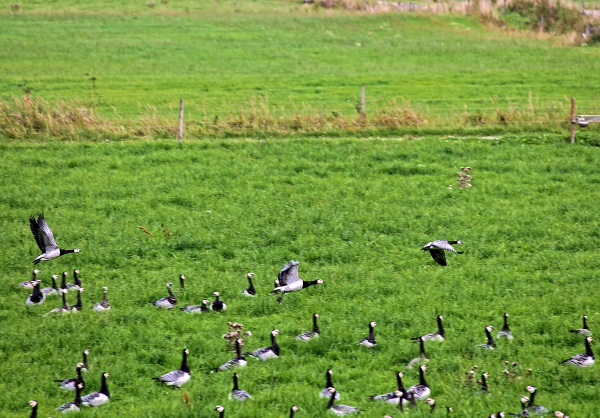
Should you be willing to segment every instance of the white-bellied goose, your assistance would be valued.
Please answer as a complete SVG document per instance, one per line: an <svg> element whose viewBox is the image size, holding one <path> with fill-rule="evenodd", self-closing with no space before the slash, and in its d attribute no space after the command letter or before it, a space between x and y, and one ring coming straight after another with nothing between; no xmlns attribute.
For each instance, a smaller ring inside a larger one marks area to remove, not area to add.
<svg viewBox="0 0 600 418"><path fill-rule="evenodd" d="M73 274L74 282L70 283L67 283L67 288L69 291L73 290L77 290L82 287L82 283L78 276L79 272L79 270L75 268Z"/></svg>
<svg viewBox="0 0 600 418"><path fill-rule="evenodd" d="M444 266L448 265L446 261L445 251L449 251L454 252L458 254L462 254L462 252L458 252L453 248L452 244L463 244L463 242L459 240L455 241L440 240L436 240L428 243L421 249L424 251L429 251L432 257L439 265Z"/></svg>
<svg viewBox="0 0 600 418"><path fill-rule="evenodd" d="M576 355L562 362L564 364L571 364L575 365L579 367L588 367L594 365L595 361L595 357L591 347L592 336L585 337L585 342L586 352L581 354Z"/></svg>
<svg viewBox="0 0 600 418"><path fill-rule="evenodd" d="M81 368L83 367L83 363L78 363L77 366L77 376L76 378L72 378L61 380L54 380L54 382L60 383L60 385L61 389L70 391L74 391L76 388L78 383L80 383L85 384L81 373Z"/></svg>
<svg viewBox="0 0 600 418"><path fill-rule="evenodd" d="M427 398L426 401L426 402L430 407L430 412L433 413L435 409L436 405L436 403L435 399L431 398Z"/></svg>
<svg viewBox="0 0 600 418"><path fill-rule="evenodd" d="M215 299L210 305L210 309L214 311L223 311L227 309L227 305L222 301L219 299L220 293L218 292L214 292Z"/></svg>
<svg viewBox="0 0 600 418"><path fill-rule="evenodd" d="M583 328L579 329L573 329L568 331L571 333L575 333L587 336L591 336L592 334L587 324L587 315L583 315Z"/></svg>
<svg viewBox="0 0 600 418"><path fill-rule="evenodd" d="M95 311L99 312L112 309L111 308L111 307L107 300L107 288L105 285L103 288L104 297L103 295L103 300L95 304L92 308Z"/></svg>
<svg viewBox="0 0 600 418"><path fill-rule="evenodd" d="M374 333L374 327L377 325L376 322L370 322L369 325L369 335L365 338L361 339L359 342L360 345L363 345L370 348L375 346L376 344L376 339Z"/></svg>
<svg viewBox="0 0 600 418"><path fill-rule="evenodd" d="M36 264L42 261L48 261L68 253L77 253L81 251L79 248L72 250L66 250L59 248L53 235L52 231L45 221L43 214L39 214L36 222L34 215L30 215L30 227L31 231L42 254L37 257L32 263Z"/></svg>
<svg viewBox="0 0 600 418"><path fill-rule="evenodd" d="M175 386L180 387L189 381L191 377L190 373L190 369L187 363L187 356L189 353L189 349L184 349L182 356L182 363L180 369L171 371L159 377L153 378L153 380L164 383L168 386Z"/></svg>
<svg viewBox="0 0 600 418"><path fill-rule="evenodd" d="M57 278L58 280L58 275L53 275L51 278L52 282L52 286L50 287L46 287L41 289L42 293L47 296L55 294L60 294L59 289L56 283Z"/></svg>
<svg viewBox="0 0 600 418"><path fill-rule="evenodd" d="M411 368L415 365L420 363L424 363L429 361L425 352L424 344L423 339L422 337L419 337L420 353L418 357L414 358L408 363L406 367L410 369Z"/></svg>
<svg viewBox="0 0 600 418"><path fill-rule="evenodd" d="M294 418L295 414L295 413L298 409L299 408L295 405L291 405L293 406L290 409L290 418Z"/></svg>
<svg viewBox="0 0 600 418"><path fill-rule="evenodd" d="M273 289L271 293L281 293L277 300L280 304L282 301L285 293L295 292L313 285L325 283L320 279L312 281L305 281L300 278L298 274L299 261L290 261L290 263L286 264L279 273L278 276L279 286Z"/></svg>
<svg viewBox="0 0 600 418"><path fill-rule="evenodd" d="M277 358L280 352L280 348L276 341L276 335L279 335L279 331L275 329L275 330L271 331L271 346L262 348L252 351L245 353L249 356L264 361L270 358Z"/></svg>
<svg viewBox="0 0 600 418"><path fill-rule="evenodd" d="M109 374L105 372L102 375L101 391L91 393L82 397L82 404L85 406L91 406L95 407L103 405L109 402L110 398L110 393L107 386L107 379L109 376Z"/></svg>
<svg viewBox="0 0 600 418"><path fill-rule="evenodd" d="M89 366L88 359L89 352L88 350L84 350L82 354L83 360L83 366L82 371L84 371L88 372L90 368Z"/></svg>
<svg viewBox="0 0 600 418"><path fill-rule="evenodd" d="M34 400L30 400L28 404L32 407L32 412L31 410L30 418L37 418L37 416L38 402Z"/></svg>
<svg viewBox="0 0 600 418"><path fill-rule="evenodd" d="M227 371L225 370L234 369L238 367L243 367L247 365L247 361L244 356L241 347L242 340L237 338L236 343L236 350L237 356L224 364L216 368L211 372Z"/></svg>
<svg viewBox="0 0 600 418"><path fill-rule="evenodd" d="M43 303L45 299L45 295L41 292L40 287L41 280L37 280L33 288L32 292L28 297L26 301L26 306L29 306L40 305Z"/></svg>
<svg viewBox="0 0 600 418"><path fill-rule="evenodd" d="M342 416L358 412L359 410L358 408L350 406L338 404L334 404L336 392L336 388L332 387L328 389L330 394L330 398L326 408L333 413L338 416Z"/></svg>
<svg viewBox="0 0 600 418"><path fill-rule="evenodd" d="M168 281L167 285L167 289L169 293L169 296L165 297L162 298L152 303L156 306L163 309L170 309L176 306L177 302L177 298L174 295L171 289L172 283Z"/></svg>
<svg viewBox="0 0 600 418"><path fill-rule="evenodd" d="M438 331L424 335L420 337L419 337L411 338L412 340L417 341L421 338L424 341L430 341L428 340L437 341L444 341L445 333L445 331L443 325L443 319L442 315L438 315L437 317Z"/></svg>
<svg viewBox="0 0 600 418"><path fill-rule="evenodd" d="M526 409L529 414L534 413L538 415L542 415L546 414L550 412L547 408L543 407L544 406L535 405L535 397L537 390L538 389L532 386L527 386L526 390L531 394L531 397L528 404L527 405Z"/></svg>
<svg viewBox="0 0 600 418"><path fill-rule="evenodd" d="M509 313L504 313L504 324L502 328L497 334L497 338L499 339L504 336L510 340L514 338L512 333L507 322L508 314Z"/></svg>
<svg viewBox="0 0 600 418"><path fill-rule="evenodd" d="M219 418L224 418L224 407L220 405L217 405L214 410L218 412L219 412Z"/></svg>
<svg viewBox="0 0 600 418"><path fill-rule="evenodd" d="M323 398L327 397L328 399L331 395L328 388L333 387L332 378L332 371L333 370L329 369L326 372L326 385L324 389L320 392L320 397ZM340 393L336 391L336 399L340 399Z"/></svg>
<svg viewBox="0 0 600 418"><path fill-rule="evenodd" d="M411 386L408 390L408 392L413 394L415 398L421 401L426 399L431 394L431 390L426 381L424 373L427 368L425 365L421 365L419 369L420 375L420 383L416 385Z"/></svg>
<svg viewBox="0 0 600 418"><path fill-rule="evenodd" d="M33 272L32 276L32 280L26 281L19 283L19 286L23 288L31 290L34 286L36 281L37 281L37 276L41 271L38 269L34 269Z"/></svg>
<svg viewBox="0 0 600 418"><path fill-rule="evenodd" d="M77 300L76 304L69 307L69 308L72 313L76 313L82 310L83 307L81 298L81 294L85 291L84 288L79 288L77 291Z"/></svg>
<svg viewBox="0 0 600 418"><path fill-rule="evenodd" d="M210 301L206 299L202 301L202 304L198 305L193 305L187 306L184 308L180 308L180 311L181 310L188 313L197 313L206 312L210 310L207 306L210 302Z"/></svg>
<svg viewBox="0 0 600 418"><path fill-rule="evenodd" d="M238 382L238 374L234 372L233 377L233 384L234 384L233 388L228 397L230 400L235 399L242 401L244 401L248 399L253 399L249 393L243 390L239 389Z"/></svg>
<svg viewBox="0 0 600 418"><path fill-rule="evenodd" d="M252 278L254 277L254 273L250 272L247 275L248 280L249 284L249 287L242 292L243 295L251 297L255 297L256 295L256 291L254 286L252 282Z"/></svg>
<svg viewBox="0 0 600 418"><path fill-rule="evenodd" d="M66 403L56 408L56 411L59 411L63 413L80 411L80 407L82 403L81 392L84 386L83 383L78 383L75 387L76 394L75 401Z"/></svg>
<svg viewBox="0 0 600 418"><path fill-rule="evenodd" d="M495 329L490 325L491 326L486 326L485 330L487 338L487 343L478 345L478 347L480 347L484 349L494 349L495 345L495 342L492 336L491 331Z"/></svg>
<svg viewBox="0 0 600 418"><path fill-rule="evenodd" d="M371 399L376 400L381 400L392 404L407 403L409 402L407 398L407 392L403 385L402 380L403 375L402 372L396 373L397 380L398 390L379 395L375 395L371 396ZM403 394L399 398L397 394L399 392ZM402 400L402 402L399 401Z"/></svg>
<svg viewBox="0 0 600 418"><path fill-rule="evenodd" d="M320 330L318 325L317 322L319 316L317 313L313 314L313 329L309 331L306 331L302 333L295 338L296 340L307 341L308 341L313 338L319 337Z"/></svg>

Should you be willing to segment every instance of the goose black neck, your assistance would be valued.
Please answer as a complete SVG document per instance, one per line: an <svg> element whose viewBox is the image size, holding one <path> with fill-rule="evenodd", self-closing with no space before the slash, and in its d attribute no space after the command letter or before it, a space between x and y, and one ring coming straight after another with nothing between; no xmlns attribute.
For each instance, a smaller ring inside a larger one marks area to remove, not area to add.
<svg viewBox="0 0 600 418"><path fill-rule="evenodd" d="M82 389L78 386L80 385L76 383L76 396L74 402L74 403L79 407L81 403L81 391Z"/></svg>
<svg viewBox="0 0 600 418"><path fill-rule="evenodd" d="M183 354L181 369L179 369L185 372L188 373L190 372L190 369L187 363L187 353L184 349Z"/></svg>
<svg viewBox="0 0 600 418"><path fill-rule="evenodd" d="M482 387L484 391L488 391L487 379L486 378L484 374L482 374Z"/></svg>
<svg viewBox="0 0 600 418"><path fill-rule="evenodd" d="M85 351L83 353L83 359L84 367L89 370L89 367L87 355Z"/></svg>
<svg viewBox="0 0 600 418"><path fill-rule="evenodd" d="M421 357L426 358L427 358L426 355L424 347L424 343L423 338L419 338L420 347L420 351Z"/></svg>
<svg viewBox="0 0 600 418"><path fill-rule="evenodd" d="M63 254L74 253L75 251L76 250L71 250L59 249L60 253L60 256L65 255Z"/></svg>
<svg viewBox="0 0 600 418"><path fill-rule="evenodd" d="M219 418L224 418L224 410L220 412Z"/></svg>
<svg viewBox="0 0 600 418"><path fill-rule="evenodd" d="M460 242L458 241L447 241L448 243L454 245L454 244L458 244Z"/></svg>
<svg viewBox="0 0 600 418"><path fill-rule="evenodd" d="M52 282L52 287L54 290L58 290L58 288L56 284L56 279L55 281L54 277L51 278Z"/></svg>
<svg viewBox="0 0 600 418"><path fill-rule="evenodd" d="M442 318L438 316L437 320L438 324L438 334L444 337L445 332L444 329L443 325Z"/></svg>
<svg viewBox="0 0 600 418"><path fill-rule="evenodd" d="M326 387L333 387L333 385L331 375L328 371L326 374Z"/></svg>
<svg viewBox="0 0 600 418"><path fill-rule="evenodd" d="M78 276L78 274L76 270L74 270L73 274L74 278L74 282L79 286L81 286L81 282Z"/></svg>
<svg viewBox="0 0 600 418"><path fill-rule="evenodd" d="M37 272L36 274L35 269L32 274L32 281L38 280L37 279Z"/></svg>
<svg viewBox="0 0 600 418"><path fill-rule="evenodd" d="M327 406L327 409L329 409L333 407L334 402L337 391L335 389L334 391L331 395L330 399Z"/></svg>
<svg viewBox="0 0 600 418"><path fill-rule="evenodd" d="M62 276L61 289L65 290L67 289L66 278L66 272L63 272Z"/></svg>
<svg viewBox="0 0 600 418"><path fill-rule="evenodd" d="M490 331L486 328L486 333L488 341L487 344L489 345L493 345L495 344L494 340Z"/></svg>
<svg viewBox="0 0 600 418"><path fill-rule="evenodd" d="M404 387L402 382L402 378L399 372L397 375L398 390L404 393L406 393L406 391Z"/></svg>
<svg viewBox="0 0 600 418"><path fill-rule="evenodd" d="M428 387L428 385L425 379L424 371L423 368L420 368L420 385L424 385L424 386Z"/></svg>
<svg viewBox="0 0 600 418"><path fill-rule="evenodd" d="M238 376L235 372L233 375L233 384L234 382L233 390L237 391L238 389L239 391L238 382Z"/></svg>
<svg viewBox="0 0 600 418"><path fill-rule="evenodd" d="M171 289L171 286L167 286L169 294L170 297L173 298L175 297Z"/></svg>
<svg viewBox="0 0 600 418"><path fill-rule="evenodd" d="M369 324L369 337L374 337L374 328L372 324Z"/></svg>
<svg viewBox="0 0 600 418"><path fill-rule="evenodd" d="M249 288L248 290L252 292L255 292L255 289L253 285L251 277L248 277L249 284Z"/></svg>
<svg viewBox="0 0 600 418"><path fill-rule="evenodd" d="M100 392L110 398L110 394L107 385L107 380L105 375L103 373L102 380L101 388Z"/></svg>
<svg viewBox="0 0 600 418"><path fill-rule="evenodd" d="M271 334L271 347L273 351L276 355L279 355L280 348L278 345L274 334Z"/></svg>
<svg viewBox="0 0 600 418"><path fill-rule="evenodd" d="M107 290L104 290L104 294L103 301L106 302L107 302Z"/></svg>
<svg viewBox="0 0 600 418"><path fill-rule="evenodd" d="M79 291L77 293L77 302L75 306L74 307L79 310L83 309L82 308L81 293L83 292Z"/></svg>
<svg viewBox="0 0 600 418"><path fill-rule="evenodd" d="M294 418L295 414L295 412L293 407L291 407L290 412L290 418Z"/></svg>
<svg viewBox="0 0 600 418"><path fill-rule="evenodd" d="M583 329L587 329L585 330L589 329L587 325L587 319L584 315L583 320Z"/></svg>
<svg viewBox="0 0 600 418"><path fill-rule="evenodd" d="M32 292L34 296L37 296L41 295L40 284L39 282L36 282L35 286L34 284L33 292Z"/></svg>
<svg viewBox="0 0 600 418"><path fill-rule="evenodd" d="M507 321L508 316L505 313L504 318L504 323L503 330L508 330L509 328Z"/></svg>
<svg viewBox="0 0 600 418"><path fill-rule="evenodd" d="M303 281L303 286L301 287L306 288L310 286L315 285L319 282L316 280L312 281Z"/></svg>
<svg viewBox="0 0 600 418"><path fill-rule="evenodd" d="M590 357L594 358L594 354L592 350L591 345L588 339L586 337L585 341L586 349L586 354Z"/></svg>
<svg viewBox="0 0 600 418"><path fill-rule="evenodd" d="M534 402L535 400L535 396L537 391L534 391L531 395L531 397L527 406L528 408L535 405Z"/></svg>
<svg viewBox="0 0 600 418"><path fill-rule="evenodd" d="M313 316L313 332L318 334L320 331L319 327L317 323L317 319L319 319L315 316Z"/></svg>
<svg viewBox="0 0 600 418"><path fill-rule="evenodd" d="M239 341L236 341L236 346L237 358L242 359L244 359L244 356Z"/></svg>
<svg viewBox="0 0 600 418"><path fill-rule="evenodd" d="M37 418L37 410L38 406L37 404L32 407L32 411L30 417L31 418Z"/></svg>

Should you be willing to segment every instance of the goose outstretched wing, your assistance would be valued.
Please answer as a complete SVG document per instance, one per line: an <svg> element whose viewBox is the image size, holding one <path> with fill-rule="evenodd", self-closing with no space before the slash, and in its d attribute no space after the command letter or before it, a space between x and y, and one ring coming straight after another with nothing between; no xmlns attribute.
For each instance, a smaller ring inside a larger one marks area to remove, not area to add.
<svg viewBox="0 0 600 418"><path fill-rule="evenodd" d="M41 251L45 252L49 250L59 249L55 241L52 231L45 221L43 214L40 214L36 223L34 215L30 215L30 228L35 238L37 244Z"/></svg>
<svg viewBox="0 0 600 418"><path fill-rule="evenodd" d="M447 266L447 264L444 249L430 248L429 251L432 257L439 265L443 266Z"/></svg>
<svg viewBox="0 0 600 418"><path fill-rule="evenodd" d="M433 241L433 245L438 248L449 251L456 252L457 252L453 247L451 244L444 240L435 240L437 241Z"/></svg>
<svg viewBox="0 0 600 418"><path fill-rule="evenodd" d="M290 261L290 263L286 264L279 273L278 276L279 286L287 286L294 282L301 281L298 275L298 269L299 261Z"/></svg>

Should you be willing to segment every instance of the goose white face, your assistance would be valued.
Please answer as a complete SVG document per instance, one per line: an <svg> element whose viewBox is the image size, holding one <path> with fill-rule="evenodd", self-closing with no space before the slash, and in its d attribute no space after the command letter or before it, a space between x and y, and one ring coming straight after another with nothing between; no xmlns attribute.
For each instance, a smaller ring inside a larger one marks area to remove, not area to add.
<svg viewBox="0 0 600 418"><path fill-rule="evenodd" d="M532 386L527 386L526 390L530 393L534 393L536 390L536 388Z"/></svg>
<svg viewBox="0 0 600 418"><path fill-rule="evenodd" d="M78 269L75 269L74 272L78 274L80 273Z"/></svg>
<svg viewBox="0 0 600 418"><path fill-rule="evenodd" d="M294 411L297 411L298 409L299 408L295 405L294 405L290 408Z"/></svg>
<svg viewBox="0 0 600 418"><path fill-rule="evenodd" d="M253 274L255 273L249 272L247 276L250 278L252 278L256 275Z"/></svg>
<svg viewBox="0 0 600 418"><path fill-rule="evenodd" d="M523 397L519 400L523 403L525 403L529 402L529 398L526 396Z"/></svg>
<svg viewBox="0 0 600 418"><path fill-rule="evenodd" d="M77 248L75 250L74 248L74 253L82 252L81 251L81 249ZM78 270L77 273L79 273Z"/></svg>
<svg viewBox="0 0 600 418"><path fill-rule="evenodd" d="M370 322L370 326L373 327L377 326L376 322Z"/></svg>
<svg viewBox="0 0 600 418"><path fill-rule="evenodd" d="M220 405L217 405L215 409L215 411L219 412L223 412L224 411L224 407Z"/></svg>
<svg viewBox="0 0 600 418"><path fill-rule="evenodd" d="M593 341L592 340L592 337L588 337L585 339L589 342Z"/></svg>
<svg viewBox="0 0 600 418"><path fill-rule="evenodd" d="M315 318L318 318L319 316L316 312L314 315Z"/></svg>
<svg viewBox="0 0 600 418"><path fill-rule="evenodd" d="M210 301L208 300L204 300L203 299L202 304L206 305L210 303Z"/></svg>
<svg viewBox="0 0 600 418"><path fill-rule="evenodd" d="M214 296L218 297L219 296L220 296L219 292L214 292Z"/></svg>
<svg viewBox="0 0 600 418"><path fill-rule="evenodd" d="M36 406L37 405L37 401L33 400L30 400L28 404L32 407Z"/></svg>
<svg viewBox="0 0 600 418"><path fill-rule="evenodd" d="M440 315L437 317L441 320L444 318L442 317L444 316Z"/></svg>
<svg viewBox="0 0 600 418"><path fill-rule="evenodd" d="M172 285L172 283L170 282L169 283L168 281L167 286L169 289Z"/></svg>
<svg viewBox="0 0 600 418"><path fill-rule="evenodd" d="M428 369L427 368L425 365L421 365L420 368L420 369L424 371Z"/></svg>
<svg viewBox="0 0 600 418"><path fill-rule="evenodd" d="M399 372L398 375L399 377L403 377L403 373L401 372Z"/></svg>
<svg viewBox="0 0 600 418"><path fill-rule="evenodd" d="M59 276L57 275L53 275L52 278L55 278L53 279L58 280L59 278Z"/></svg>
<svg viewBox="0 0 600 418"><path fill-rule="evenodd" d="M180 279L185 279L186 278L185 275L180 275Z"/></svg>
<svg viewBox="0 0 600 418"><path fill-rule="evenodd" d="M83 367L83 363L78 363L77 366L77 368L82 368Z"/></svg>
<svg viewBox="0 0 600 418"><path fill-rule="evenodd" d="M486 373L483 373L483 376L487 379L489 375L488 375L487 371Z"/></svg>
<svg viewBox="0 0 600 418"><path fill-rule="evenodd" d="M106 293L107 290L107 287L105 287L107 286L103 287L103 289Z"/></svg>
<svg viewBox="0 0 600 418"><path fill-rule="evenodd" d="M186 349L184 350L185 354L189 354L189 349Z"/></svg>
<svg viewBox="0 0 600 418"><path fill-rule="evenodd" d="M397 397L401 397L403 396L403 392L399 391L395 391L394 394Z"/></svg>
<svg viewBox="0 0 600 418"><path fill-rule="evenodd" d="M460 239L459 241L458 239L457 244L463 244L463 243Z"/></svg>
<svg viewBox="0 0 600 418"><path fill-rule="evenodd" d="M435 400L432 398L427 398L426 403L430 405L434 405L435 404Z"/></svg>
<svg viewBox="0 0 600 418"><path fill-rule="evenodd" d="M319 284L324 284L324 281L322 279L318 279L317 282Z"/></svg>
<svg viewBox="0 0 600 418"><path fill-rule="evenodd" d="M79 291L79 293L83 293L84 292L84 288L80 288Z"/></svg>
<svg viewBox="0 0 600 418"><path fill-rule="evenodd" d="M559 411L555 411L555 417L558 418L564 418L565 416L565 414L563 412Z"/></svg>
<svg viewBox="0 0 600 418"><path fill-rule="evenodd" d="M279 331L276 329L277 330L273 330L271 334L274 335L279 335Z"/></svg>
<svg viewBox="0 0 600 418"><path fill-rule="evenodd" d="M105 372L103 375L106 379L107 378L109 377L109 374Z"/></svg>
<svg viewBox="0 0 600 418"><path fill-rule="evenodd" d="M38 269L34 269L34 274L38 274L42 272Z"/></svg>
<svg viewBox="0 0 600 418"><path fill-rule="evenodd" d="M85 350L84 353L85 355L89 355L89 351L87 350Z"/></svg>
<svg viewBox="0 0 600 418"><path fill-rule="evenodd" d="M333 387L329 387L331 388L328 388L328 391L331 393L333 393L337 390Z"/></svg>
<svg viewBox="0 0 600 418"><path fill-rule="evenodd" d="M490 332L495 329L491 326L488 326L487 325L486 330Z"/></svg>

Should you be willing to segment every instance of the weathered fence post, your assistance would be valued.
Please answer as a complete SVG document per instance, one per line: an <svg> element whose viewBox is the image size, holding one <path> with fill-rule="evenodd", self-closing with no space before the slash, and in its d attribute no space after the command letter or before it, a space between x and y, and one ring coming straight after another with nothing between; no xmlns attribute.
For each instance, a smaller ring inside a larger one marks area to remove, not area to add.
<svg viewBox="0 0 600 418"><path fill-rule="evenodd" d="M540 17L540 30L542 34L544 31L544 17L542 14Z"/></svg>
<svg viewBox="0 0 600 418"><path fill-rule="evenodd" d="M501 11L502 17L505 13L506 3L506 0L504 0L503 2L502 13Z"/></svg>
<svg viewBox="0 0 600 418"><path fill-rule="evenodd" d="M574 143L575 141L575 99L573 96L571 99L571 141L569 142Z"/></svg>
<svg viewBox="0 0 600 418"><path fill-rule="evenodd" d="M180 143L182 141L183 131L183 127L184 107L184 99L180 99L179 120L178 131L177 138Z"/></svg>
<svg viewBox="0 0 600 418"><path fill-rule="evenodd" d="M362 85L361 88L361 118L364 118L365 116L365 85Z"/></svg>

